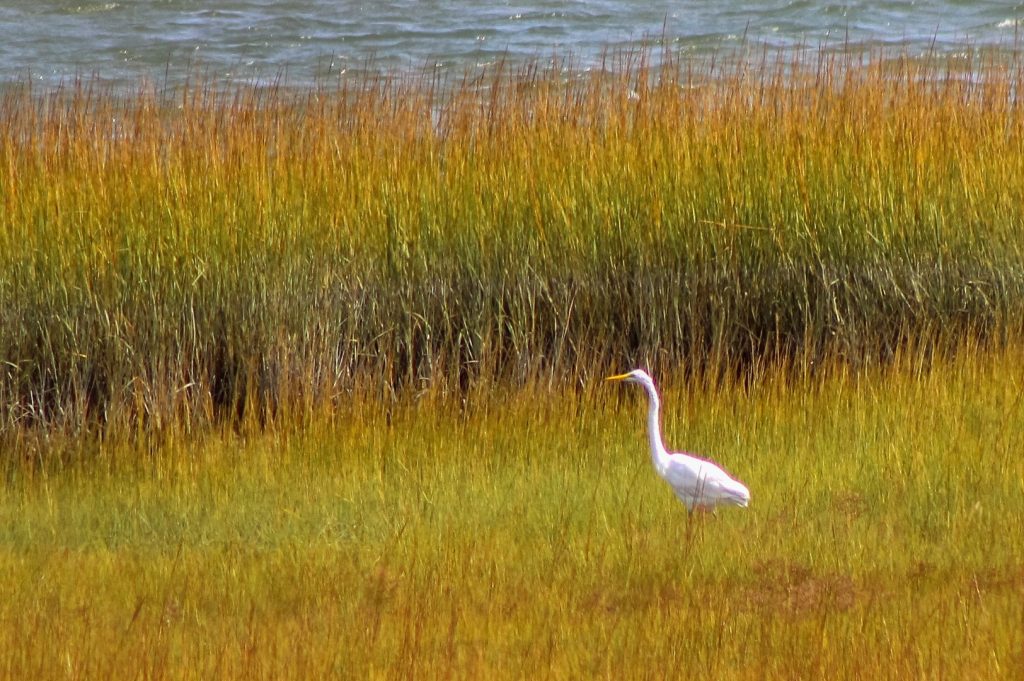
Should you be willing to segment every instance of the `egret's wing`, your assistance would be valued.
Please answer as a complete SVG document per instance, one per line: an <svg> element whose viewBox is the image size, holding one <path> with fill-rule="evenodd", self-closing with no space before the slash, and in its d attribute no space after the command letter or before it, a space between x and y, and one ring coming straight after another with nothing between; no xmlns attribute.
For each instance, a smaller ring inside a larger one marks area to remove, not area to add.
<svg viewBox="0 0 1024 681"><path fill-rule="evenodd" d="M677 493L683 495L694 496L698 489L698 484L706 475L700 460L686 455L678 454L672 454L669 459L669 463L665 471L664 477Z"/></svg>
<svg viewBox="0 0 1024 681"><path fill-rule="evenodd" d="M671 455L665 477L681 499L689 505L717 504L723 502L746 506L750 497L749 492L745 486L733 479L718 466L710 461L682 453Z"/></svg>

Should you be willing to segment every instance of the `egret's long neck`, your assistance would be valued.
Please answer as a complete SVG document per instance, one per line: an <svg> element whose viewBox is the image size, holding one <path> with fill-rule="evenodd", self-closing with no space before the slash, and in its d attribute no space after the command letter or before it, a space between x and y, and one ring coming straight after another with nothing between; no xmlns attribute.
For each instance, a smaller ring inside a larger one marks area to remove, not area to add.
<svg viewBox="0 0 1024 681"><path fill-rule="evenodd" d="M651 451L652 460L656 467L662 467L666 464L667 453L662 440L660 424L660 400L655 390L645 387L649 399L648 418L648 434Z"/></svg>

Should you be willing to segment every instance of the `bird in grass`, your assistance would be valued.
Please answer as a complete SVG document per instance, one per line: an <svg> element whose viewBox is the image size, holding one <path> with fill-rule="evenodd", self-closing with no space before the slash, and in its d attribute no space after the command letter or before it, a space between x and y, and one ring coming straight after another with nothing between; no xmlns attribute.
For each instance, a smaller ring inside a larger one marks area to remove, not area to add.
<svg viewBox="0 0 1024 681"><path fill-rule="evenodd" d="M720 505L733 505L746 508L750 500L750 493L747 487L731 477L717 465L711 461L687 454L667 451L662 440L660 425L660 399L653 380L645 371L637 369L625 374L608 377L605 381L618 381L637 384L644 388L649 399L648 418L648 433L653 465L660 476L667 481L691 515L694 510L713 511Z"/></svg>

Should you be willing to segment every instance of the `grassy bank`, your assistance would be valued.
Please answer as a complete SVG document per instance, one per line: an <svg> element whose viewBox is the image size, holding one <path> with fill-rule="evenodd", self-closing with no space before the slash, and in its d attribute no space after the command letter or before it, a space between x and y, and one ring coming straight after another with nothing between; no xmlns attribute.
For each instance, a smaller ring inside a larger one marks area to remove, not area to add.
<svg viewBox="0 0 1024 681"><path fill-rule="evenodd" d="M89 81L51 92L8 91L0 104L0 405L5 431L31 423L75 428L94 423L152 430L252 415L261 420L334 408L358 388L382 396L466 390L481 379L524 385L535 379L577 384L608 366L686 367L698 372L783 359L806 369L830 356L858 363L889 359L902 343L948 350L968 336L1001 343L1023 324L1024 117L1014 95L1021 85L1015 63L968 64L984 78L967 78L962 64L820 58L801 63L770 56L738 65L675 63L654 75L638 61L624 71L565 79L530 68L494 72L460 84L415 77L342 80L337 87L305 92L198 84L171 94L109 92Z"/></svg>
<svg viewBox="0 0 1024 681"><path fill-rule="evenodd" d="M146 454L118 442L68 443L63 464L9 470L0 505L0 678L314 678L337 674L355 677L712 678L1018 678L1023 671L1024 469L1024 354L1012 351L991 358L965 357L921 373L911 367L797 382L779 372L710 392L698 382L665 388L667 442L712 455L752 488L750 509L726 511L688 536L684 509L652 471L644 444L642 399L626 388L590 384L580 393L519 392L462 415L425 402L390 412L371 404L289 436L264 433L162 442Z"/></svg>

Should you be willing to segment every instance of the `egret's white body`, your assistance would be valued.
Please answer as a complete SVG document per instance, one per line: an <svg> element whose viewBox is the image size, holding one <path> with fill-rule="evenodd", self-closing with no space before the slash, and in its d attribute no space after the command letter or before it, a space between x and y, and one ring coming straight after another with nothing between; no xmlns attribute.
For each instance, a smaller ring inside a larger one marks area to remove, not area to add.
<svg viewBox="0 0 1024 681"><path fill-rule="evenodd" d="M652 378L643 370L635 370L628 373L610 377L605 380L634 383L643 387L649 398L648 423L648 433L653 465L658 474L667 481L689 512L695 510L713 510L720 505L731 505L746 507L750 500L750 493L746 486L732 478L713 462L687 454L667 451L662 441L660 425L660 400Z"/></svg>

